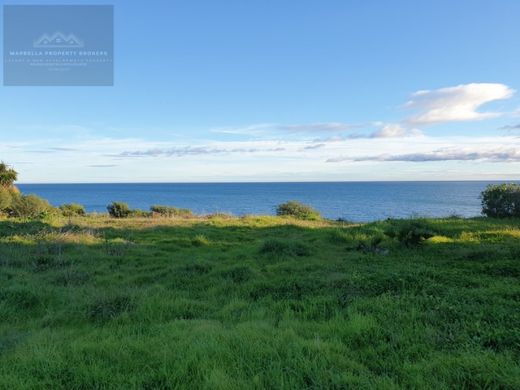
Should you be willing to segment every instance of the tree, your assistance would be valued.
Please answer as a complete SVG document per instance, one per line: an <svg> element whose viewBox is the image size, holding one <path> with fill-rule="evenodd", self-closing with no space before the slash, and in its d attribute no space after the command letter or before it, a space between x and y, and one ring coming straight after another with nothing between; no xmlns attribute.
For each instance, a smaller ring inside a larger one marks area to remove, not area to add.
<svg viewBox="0 0 520 390"><path fill-rule="evenodd" d="M6 164L4 162L0 162L0 186L4 188L8 188L12 187L14 182L17 180L18 174L15 170L11 168Z"/></svg>
<svg viewBox="0 0 520 390"><path fill-rule="evenodd" d="M515 183L506 184L490 185L481 193L482 207L482 211L486 216L495 218L520 217L520 185Z"/></svg>

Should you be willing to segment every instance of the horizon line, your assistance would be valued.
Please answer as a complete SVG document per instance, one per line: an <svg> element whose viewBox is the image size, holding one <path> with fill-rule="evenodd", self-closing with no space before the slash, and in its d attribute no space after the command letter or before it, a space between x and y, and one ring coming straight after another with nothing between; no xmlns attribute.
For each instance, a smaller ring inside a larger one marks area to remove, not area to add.
<svg viewBox="0 0 520 390"><path fill-rule="evenodd" d="M166 181L150 182L117 182L23 182L15 183L15 185L91 185L114 184L303 184L307 183L311 184L326 183L399 183L422 182L428 183L443 182L520 182L520 178L516 179L455 179L433 180L423 179L425 180L324 180L290 181L205 181L183 182Z"/></svg>

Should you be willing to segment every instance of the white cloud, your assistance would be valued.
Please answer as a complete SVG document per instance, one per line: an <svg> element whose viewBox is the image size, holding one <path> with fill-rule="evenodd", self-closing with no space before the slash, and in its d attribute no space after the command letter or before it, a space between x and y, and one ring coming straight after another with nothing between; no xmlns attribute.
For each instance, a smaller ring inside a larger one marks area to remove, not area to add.
<svg viewBox="0 0 520 390"><path fill-rule="evenodd" d="M419 139L411 137L356 138L315 142L310 140L264 140L203 142L181 145L171 142L152 142L141 139L114 139L106 138L85 140L78 142L34 140L23 145L15 144L3 144L2 159L19 169L21 182L84 182L175 181L292 180L367 180L428 178L427 171L437 170L442 179L441 170L458 161L467 162L452 167L454 172L460 170L465 178L476 178L486 172L500 170L503 176L518 177L520 158L520 138L511 135L489 137L475 136L453 137L432 137L424 135ZM53 155L35 153L27 154L26 150L51 150ZM328 162L344 162L339 169L332 169ZM388 161L401 161L399 171ZM390 135L401 134L398 130L388 131ZM46 172L42 173L41 166L47 166Z"/></svg>
<svg viewBox="0 0 520 390"><path fill-rule="evenodd" d="M259 148L261 147L215 147L203 145L199 146L177 146L165 148L157 148L142 150L136 150L126 151L110 156L113 157L173 157L196 156L207 155L230 154L246 154L268 152L280 152L285 150L285 148L281 147Z"/></svg>
<svg viewBox="0 0 520 390"><path fill-rule="evenodd" d="M427 136L417 127L443 122L480 120L504 114L497 112L483 112L479 110L484 103L510 98L516 92L504 84L469 84L435 90L415 92L407 105L416 114L412 118L391 123L374 121L356 125L340 122L320 122L283 125L279 123L261 123L239 128L213 128L208 132L232 135L246 135L250 137L228 137L190 138L176 143L172 137L165 141L150 141L145 138L102 138L86 131L81 137L32 139L21 142L1 142L2 159L19 166L21 180L46 182L75 181L209 181L263 178L267 180L305 178L313 180L344 179L380 180L384 178L409 179L421 176L409 176L410 171L418 175L427 167L435 166L442 178L441 163L465 170L464 178L477 177L490 167L518 177L520 158L520 137L513 137L518 127L516 119L502 129L509 131L501 136ZM338 169L332 169L328 162L346 162ZM400 161L402 169L396 170L391 161ZM41 172L41 166L47 166L46 172ZM509 110L508 116L515 115Z"/></svg>
<svg viewBox="0 0 520 390"><path fill-rule="evenodd" d="M410 129L398 123L386 123L379 122L373 124L381 128L371 132L356 132L345 135L336 135L332 137L314 139L314 142L329 142L327 143L336 142L351 140L390 138L400 138L419 137L424 135L422 131L414 128Z"/></svg>
<svg viewBox="0 0 520 390"><path fill-rule="evenodd" d="M499 148L497 149L483 150L467 149L463 150L457 149L441 149L430 152L422 153L412 153L396 155L387 154L372 156L353 157L352 161L373 161L386 162L390 161L413 162L425 162L448 161L473 161L486 160L492 162L520 162L520 151L512 148ZM340 159L332 159L328 162L333 162L346 161Z"/></svg>
<svg viewBox="0 0 520 390"><path fill-rule="evenodd" d="M364 162L379 164L389 169L385 162L403 162L414 163L453 162L506 163L515 163L505 171L514 170L513 165L520 163L520 138L512 136L490 137L455 137L451 136L445 137L430 137L425 135L418 144L415 140L405 141L399 139L373 140L371 146L367 144L359 144L354 148L340 147L325 160L330 163L335 162L355 163ZM480 168L473 167L474 171L477 174Z"/></svg>
<svg viewBox="0 0 520 390"><path fill-rule="evenodd" d="M378 130L371 134L369 138L398 138L420 136L424 134L418 129L408 129L400 124L385 124L380 130Z"/></svg>
<svg viewBox="0 0 520 390"><path fill-rule="evenodd" d="M511 98L514 95L515 91L506 85L497 83L474 83L433 90L424 90L414 93L410 101L406 103L406 107L418 110L418 114L408 119L408 122L414 125L426 125L446 122L467 121L483 120L500 116L503 113L497 112L483 112L477 111L481 106L489 102Z"/></svg>

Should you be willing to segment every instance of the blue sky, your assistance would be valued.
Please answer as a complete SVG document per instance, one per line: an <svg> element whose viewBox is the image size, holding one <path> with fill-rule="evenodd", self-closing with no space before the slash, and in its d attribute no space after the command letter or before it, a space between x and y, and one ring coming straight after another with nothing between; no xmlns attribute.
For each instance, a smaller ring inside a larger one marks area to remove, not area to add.
<svg viewBox="0 0 520 390"><path fill-rule="evenodd" d="M520 2L515 0L479 1L288 0L156 1L67 1L71 4L115 4L115 85L111 87L0 87L0 157L20 171L20 182L185 182L218 181L520 179L520 169L520 53L518 48ZM34 0L30 4L53 4Z"/></svg>

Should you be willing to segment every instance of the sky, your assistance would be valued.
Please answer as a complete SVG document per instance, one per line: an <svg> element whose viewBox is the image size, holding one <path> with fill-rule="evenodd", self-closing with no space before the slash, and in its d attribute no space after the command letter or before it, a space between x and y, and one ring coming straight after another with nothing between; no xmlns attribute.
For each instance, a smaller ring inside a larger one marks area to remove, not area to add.
<svg viewBox="0 0 520 390"><path fill-rule="evenodd" d="M520 53L518 49L520 0L437 0L433 1L399 0L206 0L96 1L66 1L62 4L114 4L114 87L0 87L0 159L15 167L22 183L339 181L404 180L520 180ZM29 4L51 4L55 2L32 0ZM4 4L25 4L20 1L11 1Z"/></svg>

